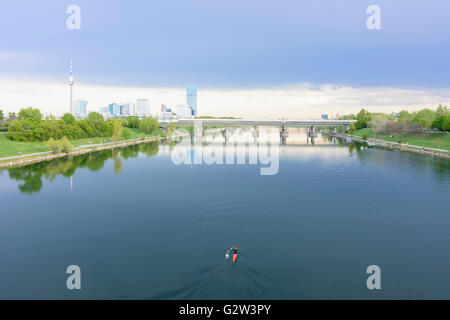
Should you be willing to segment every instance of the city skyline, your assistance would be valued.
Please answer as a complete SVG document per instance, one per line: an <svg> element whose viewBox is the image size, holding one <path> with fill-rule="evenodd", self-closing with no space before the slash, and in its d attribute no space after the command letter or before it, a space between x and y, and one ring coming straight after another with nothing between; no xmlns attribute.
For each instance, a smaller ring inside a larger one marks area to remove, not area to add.
<svg viewBox="0 0 450 320"><path fill-rule="evenodd" d="M318 87L310 84L300 84L282 87L245 89L202 88L198 97L200 107L199 115L223 116L228 115L252 118L320 118L321 114L338 114L356 113L363 107L373 112L389 112L405 110L414 111L425 107L435 109L439 104L450 105L450 91L445 89L427 89L415 88L411 89L382 87L366 87L358 88L327 85ZM0 78L0 86L3 90L0 105L5 112L17 112L22 108L31 106L40 108L43 112L61 115L68 112L68 99L67 82L62 81L58 83L26 81L10 79L6 80ZM162 104L173 107L186 100L186 87L168 88L160 88L118 87L95 85L89 85L77 82L74 92L74 100L84 100L89 102L87 112L98 111L115 101L119 103L136 101L138 97L148 97L156 109ZM29 92L25 96L22 92Z"/></svg>

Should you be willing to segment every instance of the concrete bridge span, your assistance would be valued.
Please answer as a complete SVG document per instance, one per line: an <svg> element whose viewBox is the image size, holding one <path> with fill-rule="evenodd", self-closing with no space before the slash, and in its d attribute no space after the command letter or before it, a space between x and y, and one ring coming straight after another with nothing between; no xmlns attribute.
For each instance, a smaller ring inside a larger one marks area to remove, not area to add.
<svg viewBox="0 0 450 320"><path fill-rule="evenodd" d="M223 127L232 126L277 126L281 128L284 127L290 127L335 126L343 125L346 126L353 122L356 122L356 120L262 120L240 119L179 119L177 120L161 120L160 123L162 125L168 125L172 122L176 123L179 126L193 126L196 124L202 124L202 126L225 126Z"/></svg>

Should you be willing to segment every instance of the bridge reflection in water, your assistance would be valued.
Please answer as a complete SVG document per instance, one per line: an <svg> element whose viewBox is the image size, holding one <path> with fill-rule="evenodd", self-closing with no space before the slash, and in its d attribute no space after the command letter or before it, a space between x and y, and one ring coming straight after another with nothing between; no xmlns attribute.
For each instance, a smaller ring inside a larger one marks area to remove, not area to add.
<svg viewBox="0 0 450 320"><path fill-rule="evenodd" d="M255 127L229 128L216 129L213 133L206 134L205 130L202 131L203 140L209 141L210 137L214 137L216 143L227 143L231 142L240 143L247 143L252 142L253 144L262 143L278 143L282 145L296 145L300 146L305 145L328 145L337 143L336 137L330 136L324 132L315 130L311 131L311 128L281 128L278 132L278 129L273 127L267 127L253 126ZM195 131L191 138L197 141L200 137L199 132ZM220 135L223 139L217 139ZM270 140L268 137L270 134Z"/></svg>

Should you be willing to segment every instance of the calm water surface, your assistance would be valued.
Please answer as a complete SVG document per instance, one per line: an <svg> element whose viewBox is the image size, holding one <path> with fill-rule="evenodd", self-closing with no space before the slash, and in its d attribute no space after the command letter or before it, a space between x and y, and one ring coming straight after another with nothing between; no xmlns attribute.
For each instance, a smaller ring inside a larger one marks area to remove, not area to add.
<svg viewBox="0 0 450 320"><path fill-rule="evenodd" d="M302 130L290 130L285 143L279 146L279 169L276 175L260 175L261 164L220 165L196 164L175 164L171 155L175 151L194 158L200 139L187 137L184 141L144 144L112 151L107 151L0 171L0 298L47 298L70 299L86 298L193 299L331 299L450 298L450 161L410 153L368 149L342 141L333 141L319 134L313 146ZM374 264L380 266L382 290L369 291L366 286L366 267ZM237 129L227 140L229 145L243 137L262 143L270 129L261 128L258 136L251 130ZM82 276L82 289L69 291L66 287L68 265L80 265ZM221 133L202 137L218 153L226 140ZM235 264L225 258L225 249L238 243L240 256ZM198 145L191 151L186 147L192 143Z"/></svg>

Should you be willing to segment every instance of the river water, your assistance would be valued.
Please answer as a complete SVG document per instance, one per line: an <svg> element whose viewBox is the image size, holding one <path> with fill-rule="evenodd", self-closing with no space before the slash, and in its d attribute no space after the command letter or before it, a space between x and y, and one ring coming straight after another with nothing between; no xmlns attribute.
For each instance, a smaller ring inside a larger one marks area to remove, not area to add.
<svg viewBox="0 0 450 320"><path fill-rule="evenodd" d="M302 130L290 129L288 137L280 141L278 130L269 128L233 129L230 136L220 134L187 137L176 141L157 142L89 154L0 171L0 298L57 299L316 299L450 299L450 164L448 160L417 154L362 147L343 140L335 141L319 133L313 144ZM81 269L81 290L68 290L66 268L75 264ZM369 265L379 266L381 289L369 290L366 284ZM239 145L246 141L244 158L226 158L227 146ZM235 244L239 245L239 257L235 263L225 257L226 249ZM251 152L257 163L249 161Z"/></svg>

